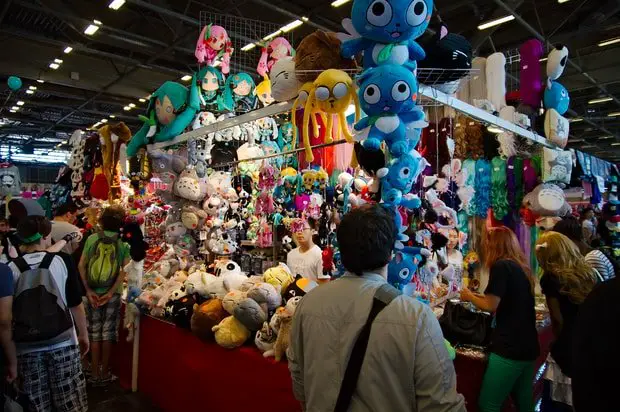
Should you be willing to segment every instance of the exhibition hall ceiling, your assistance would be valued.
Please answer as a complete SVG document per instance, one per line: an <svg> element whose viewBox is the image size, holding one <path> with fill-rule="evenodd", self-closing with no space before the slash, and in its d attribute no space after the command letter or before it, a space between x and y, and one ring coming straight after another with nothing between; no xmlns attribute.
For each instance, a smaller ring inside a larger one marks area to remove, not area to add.
<svg viewBox="0 0 620 412"><path fill-rule="evenodd" d="M241 32L233 28L228 34L248 40L262 40L252 36L252 21L271 23L277 28L298 21L290 32L296 45L304 36L317 29L339 31L341 19L350 15L352 1L342 0L95 0L4 0L0 6L0 40L5 52L0 60L0 91L3 107L0 117L0 144L26 145L50 149L67 140L67 133L105 121L124 120L132 129L139 125L138 116L144 108L149 94L167 79L183 82L182 77L191 73L197 68L193 52L199 31L201 12L232 15L249 20ZM576 66L569 66L560 80L569 90L571 98L571 146L613 161L620 161L620 69L620 0L435 0L436 9L431 27L437 26L439 17L452 32L462 34L471 41L476 55L485 56L495 51L503 51L513 63L506 70L518 76L518 47L527 39L540 36L552 44L563 43L570 49L570 59ZM11 75L21 76L24 86L7 100L10 92L5 80ZM236 50L236 54L244 54L243 61L258 61L259 47L248 51ZM513 20L482 30L478 27L487 22L513 15ZM508 90L518 88L516 81L508 78ZM18 102L24 102L17 110L9 110Z"/></svg>

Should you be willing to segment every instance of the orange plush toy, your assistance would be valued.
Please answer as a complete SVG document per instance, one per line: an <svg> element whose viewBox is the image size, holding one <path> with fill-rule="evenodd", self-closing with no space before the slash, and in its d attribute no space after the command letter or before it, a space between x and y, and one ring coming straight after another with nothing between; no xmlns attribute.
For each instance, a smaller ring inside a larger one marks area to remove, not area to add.
<svg viewBox="0 0 620 412"><path fill-rule="evenodd" d="M127 126L122 122L115 124L107 124L98 130L101 139L103 164L102 167L110 189L110 200L118 199L120 196L120 179L118 171L119 161L121 154L121 145L128 143L132 136L131 132Z"/></svg>

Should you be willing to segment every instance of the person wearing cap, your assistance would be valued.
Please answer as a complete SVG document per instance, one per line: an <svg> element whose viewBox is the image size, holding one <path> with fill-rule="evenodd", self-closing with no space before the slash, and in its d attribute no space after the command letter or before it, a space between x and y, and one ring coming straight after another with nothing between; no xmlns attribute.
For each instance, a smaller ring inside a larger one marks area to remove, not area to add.
<svg viewBox="0 0 620 412"><path fill-rule="evenodd" d="M81 231L74 223L76 222L78 211L77 207L71 203L61 204L56 210L54 219L52 222L52 238L54 242L62 241L67 235L72 234L73 239L63 246L62 251L73 256L74 252L78 249L82 236Z"/></svg>
<svg viewBox="0 0 620 412"><path fill-rule="evenodd" d="M20 221L17 228L17 234L21 241L20 249L21 257L10 262L9 266L13 275L15 291L13 310L14 321L18 314L16 307L23 308L23 305L15 306L16 300L25 298L18 295L18 289L24 285L19 282L21 276L28 270L35 270L47 267L62 300L59 305L69 310L71 320L69 329L59 335L67 338L63 340L56 338L51 341L20 341L15 334L17 354L18 375L21 381L23 391L31 405L38 411L50 410L80 412L88 410L85 378L82 370L80 354L86 355L90 346L87 330L86 318L82 300L82 291L78 272L73 262L68 255L48 253L51 243L51 224L47 218L40 216L27 216ZM34 299L31 294L27 299ZM34 300L32 305L38 305Z"/></svg>

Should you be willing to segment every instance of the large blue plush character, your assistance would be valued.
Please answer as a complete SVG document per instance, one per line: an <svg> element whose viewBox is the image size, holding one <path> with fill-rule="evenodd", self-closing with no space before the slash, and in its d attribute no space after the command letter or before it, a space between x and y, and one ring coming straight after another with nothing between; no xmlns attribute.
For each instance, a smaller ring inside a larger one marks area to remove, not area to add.
<svg viewBox="0 0 620 412"><path fill-rule="evenodd" d="M387 167L378 170L377 175L381 180L381 190L383 202L392 206L403 206L410 209L420 208L421 202L417 196L410 194L413 185L423 169L420 156L415 156L415 152L405 154L398 158L391 160Z"/></svg>
<svg viewBox="0 0 620 412"><path fill-rule="evenodd" d="M190 90L178 83L167 81L153 93L148 104L146 116L140 116L144 123L140 130L133 136L127 147L127 157L134 157L139 149L148 144L172 140L181 133L191 124L200 108L200 100L198 88L194 76Z"/></svg>
<svg viewBox="0 0 620 412"><path fill-rule="evenodd" d="M566 88L561 84L557 82L553 81L549 81L548 85L545 89L543 99L544 105L546 109L554 109L561 115L565 114L569 107L570 99L569 94Z"/></svg>
<svg viewBox="0 0 620 412"><path fill-rule="evenodd" d="M388 266L388 283L402 291L404 286L410 283L416 271L421 260L422 249L417 247L403 247L403 249L395 252L393 257Z"/></svg>
<svg viewBox="0 0 620 412"><path fill-rule="evenodd" d="M342 24L349 30L354 37L359 37L344 41L341 47L341 55L346 58L351 58L364 51L364 68L373 67L380 64L394 64L401 65L409 61L417 61L425 58L425 52L415 39L421 36L427 28L432 14L433 0L354 0L352 8L351 21L346 21ZM354 27L347 27L350 23Z"/></svg>
<svg viewBox="0 0 620 412"><path fill-rule="evenodd" d="M409 126L419 123L423 127L424 119L424 113L416 105L418 86L417 81L409 66L384 65L364 71L358 79L360 106L367 115L353 126L358 139L363 139L362 143L364 147L370 150L379 150L382 141L386 141L391 154L397 157L406 153L409 149L408 135L407 131Z"/></svg>

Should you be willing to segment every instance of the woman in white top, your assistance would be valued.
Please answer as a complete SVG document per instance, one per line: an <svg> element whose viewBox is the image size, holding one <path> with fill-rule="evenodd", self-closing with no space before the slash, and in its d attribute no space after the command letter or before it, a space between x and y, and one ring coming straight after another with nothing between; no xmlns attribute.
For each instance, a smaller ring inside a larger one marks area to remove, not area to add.
<svg viewBox="0 0 620 412"><path fill-rule="evenodd" d="M322 250L313 242L313 226L315 223L313 220L297 219L291 225L291 230L293 233L293 238L297 247L289 252L287 256L287 265L291 270L294 276L298 275L316 281L323 278Z"/></svg>

